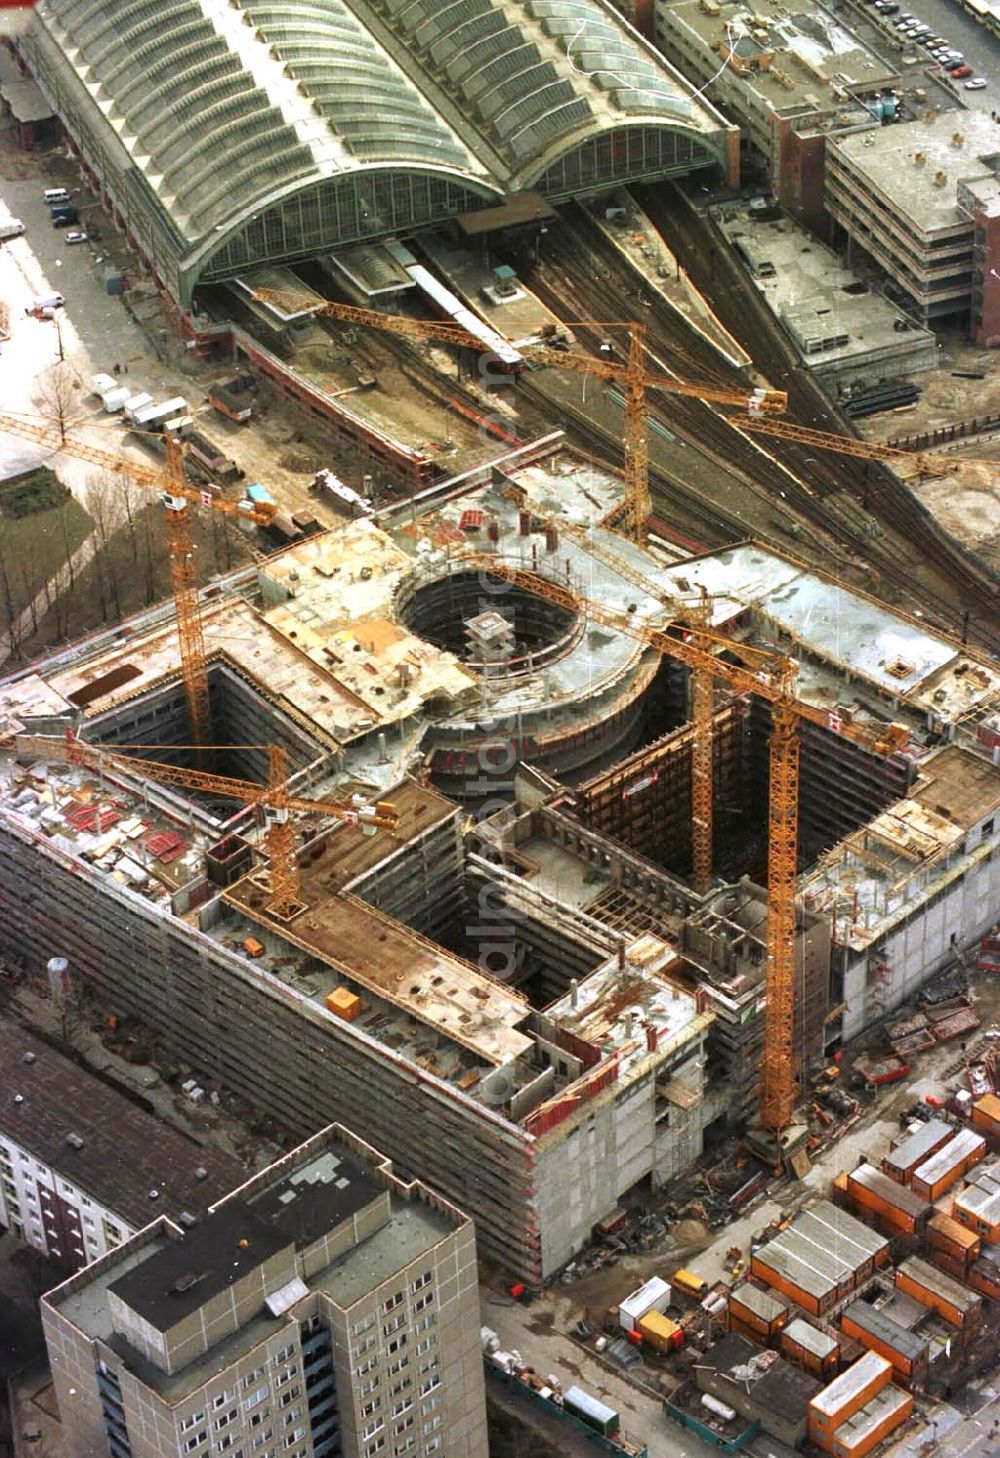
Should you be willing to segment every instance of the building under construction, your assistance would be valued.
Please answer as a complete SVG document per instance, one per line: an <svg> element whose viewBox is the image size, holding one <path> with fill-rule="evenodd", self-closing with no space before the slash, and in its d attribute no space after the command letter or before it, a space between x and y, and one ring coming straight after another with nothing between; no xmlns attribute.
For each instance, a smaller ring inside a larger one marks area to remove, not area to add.
<svg viewBox="0 0 1000 1458"><path fill-rule="evenodd" d="M296 902L278 908L263 848L273 815L198 786L171 612L162 606L11 675L0 687L5 746L0 765L0 937L7 955L35 974L52 956L66 956L77 995L142 1022L160 1054L265 1108L299 1137L336 1118L474 1215L484 1257L534 1280L562 1266L631 1188L668 1182L701 1153L705 1137L754 1112L764 1007L769 702L716 681L714 704L714 874L706 890L692 889L692 737L688 669L645 630L669 627L678 601L697 600L719 634L797 659L802 765L793 1055L799 1069L897 1003L990 927L1000 891L994 814L1000 783L989 749L1000 675L964 647L753 542L673 565L593 525L622 487L553 444L535 458L525 451L381 518L353 521L212 584L201 609L211 716L214 773L267 783L269 744L285 750L297 797L393 806L389 830L329 813L291 812L299 843ZM906 729L893 753L870 753L847 734L894 721ZM175 783L161 782L141 757L173 765ZM514 585L502 564L535 574ZM878 957L880 997L866 996Z"/></svg>

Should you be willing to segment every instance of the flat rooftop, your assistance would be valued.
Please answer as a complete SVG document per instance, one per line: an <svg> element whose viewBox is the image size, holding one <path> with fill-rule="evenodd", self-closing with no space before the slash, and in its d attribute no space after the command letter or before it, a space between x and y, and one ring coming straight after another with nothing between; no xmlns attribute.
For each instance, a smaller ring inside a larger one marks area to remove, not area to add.
<svg viewBox="0 0 1000 1458"><path fill-rule="evenodd" d="M913 1169L927 1158L933 1150L949 1140L952 1132L951 1127L942 1120L930 1119L919 1128L903 1139L884 1156L884 1163L902 1174Z"/></svg>
<svg viewBox="0 0 1000 1458"><path fill-rule="evenodd" d="M237 1160L200 1145L133 1104L130 1100L32 1034L5 1019L0 1019L0 1130L33 1157L139 1230L163 1212L176 1216L185 1211L198 1215L242 1183L246 1175Z"/></svg>
<svg viewBox="0 0 1000 1458"><path fill-rule="evenodd" d="M799 1316L789 1321L784 1331L784 1335L822 1360L839 1350L839 1342L831 1335L818 1329Z"/></svg>
<svg viewBox="0 0 1000 1458"><path fill-rule="evenodd" d="M838 937L856 949L868 945L888 922L900 916L929 885L942 867L963 854L969 828L1000 803L1000 767L956 745L933 750L921 763L919 778L906 799L900 800L827 852L801 883L816 911L835 911Z"/></svg>
<svg viewBox="0 0 1000 1458"><path fill-rule="evenodd" d="M895 1417L901 1422L903 1409L912 1404L912 1396L890 1382L873 1396L866 1405L836 1429L836 1439L850 1449L864 1450L864 1439Z"/></svg>
<svg viewBox="0 0 1000 1458"><path fill-rule="evenodd" d="M353 895L317 896L305 912L289 925L275 923L268 913L251 905L252 887L239 882L225 897L240 912L324 960L362 989L368 989L497 1067L510 1063L533 1046L533 1040L516 1028L530 1013L525 999L479 972L475 966L416 934ZM312 887L305 881L304 892L310 896Z"/></svg>
<svg viewBox="0 0 1000 1458"><path fill-rule="evenodd" d="M378 1199L382 1188L372 1177L361 1160L342 1148L328 1147L317 1152L311 1159L255 1192L248 1192L245 1199L252 1212L292 1240L298 1249L310 1245L328 1232Z"/></svg>
<svg viewBox="0 0 1000 1458"><path fill-rule="evenodd" d="M757 67L741 76L733 67L728 78L731 87L738 79L758 93L779 116L828 109L850 110L850 101L841 101L831 91L834 84L856 91L874 89L897 80L899 74L847 27L843 20L821 5L789 7L779 16L768 16L765 27L750 23L751 8L723 3L721 14L709 15L696 0L677 0L662 7L672 21L681 23L706 46L721 45L720 56L725 56L734 40L736 54L747 66L757 60ZM767 15L759 7L755 15Z"/></svg>
<svg viewBox="0 0 1000 1458"><path fill-rule="evenodd" d="M971 753L960 746L947 745L922 762L919 780L910 792L910 800L926 807L961 830L966 831L1000 807L1000 768L985 758Z"/></svg>
<svg viewBox="0 0 1000 1458"><path fill-rule="evenodd" d="M683 962L674 948L649 933L628 944L624 968L619 966L618 958L613 956L580 982L576 992L571 991L545 1009L544 1017L606 1054L619 1054L619 1077L626 1077L632 1065L644 1062L652 1050L647 1046L647 1033L655 1042L655 1049L664 1050L673 1042L697 1031L701 1024L693 995L666 979L669 971L678 976Z"/></svg>
<svg viewBox="0 0 1000 1458"><path fill-rule="evenodd" d="M961 644L930 632L926 626L797 562L753 541L672 566L666 574L678 594L704 588L711 598L712 625L721 627L749 608L760 626L770 625L809 654L834 665L902 703L951 723L1000 698L1000 674L988 661L968 652ZM806 698L811 694L808 681L802 685Z"/></svg>
<svg viewBox="0 0 1000 1458"><path fill-rule="evenodd" d="M854 359L860 364L875 355L910 354L922 347L927 353L926 369L937 364L936 338L880 294L867 290L854 273L842 266L839 256L784 213L774 218L772 209L762 215L743 204L723 204L715 210L722 232L752 268L757 288L804 357L809 369L818 370L825 366L848 366Z"/></svg>
<svg viewBox="0 0 1000 1458"><path fill-rule="evenodd" d="M874 1380L892 1372L891 1362L873 1351L868 1351L822 1390L809 1405L822 1416L834 1416L858 1393Z"/></svg>
<svg viewBox="0 0 1000 1458"><path fill-rule="evenodd" d="M928 1203L906 1186L898 1183L874 1165L866 1164L857 1168L850 1173L850 1182L860 1184L885 1203L902 1212L915 1218L923 1216L929 1208Z"/></svg>
<svg viewBox="0 0 1000 1458"><path fill-rule="evenodd" d="M990 184L997 175L997 159L1000 154L1000 127L985 110L946 111L934 117L831 140L835 160L839 156L847 168L873 190L920 233L972 227L971 220L957 204L957 185L964 182L975 191L980 183Z"/></svg>
<svg viewBox="0 0 1000 1458"><path fill-rule="evenodd" d="M927 1356L928 1342L894 1320L882 1310L863 1300L858 1300L845 1307L843 1318L852 1321L870 1336L891 1348L912 1362L918 1362Z"/></svg>
<svg viewBox="0 0 1000 1458"><path fill-rule="evenodd" d="M766 1266L783 1274L794 1285L818 1299L822 1299L888 1248L888 1241L826 1200L822 1200L799 1214L788 1228L757 1250L756 1257Z"/></svg>

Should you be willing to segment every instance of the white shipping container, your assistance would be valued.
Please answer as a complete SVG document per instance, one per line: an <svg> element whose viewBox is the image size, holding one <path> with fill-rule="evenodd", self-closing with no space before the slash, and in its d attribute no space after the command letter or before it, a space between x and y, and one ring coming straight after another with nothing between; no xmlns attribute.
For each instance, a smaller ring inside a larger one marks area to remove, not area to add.
<svg viewBox="0 0 1000 1458"><path fill-rule="evenodd" d="M622 1329L627 1332L636 1331L640 1319L652 1311L664 1312L670 1303L671 1289L668 1282L658 1277L653 1277L619 1304L619 1323Z"/></svg>

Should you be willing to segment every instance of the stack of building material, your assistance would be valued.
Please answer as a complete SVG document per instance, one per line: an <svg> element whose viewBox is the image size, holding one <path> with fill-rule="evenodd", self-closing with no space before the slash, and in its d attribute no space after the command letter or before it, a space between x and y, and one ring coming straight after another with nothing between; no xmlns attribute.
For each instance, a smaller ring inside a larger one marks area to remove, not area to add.
<svg viewBox="0 0 1000 1458"><path fill-rule="evenodd" d="M987 1245L1000 1244L1000 1163L994 1163L977 1171L973 1179L962 1192L954 1197L951 1212L954 1219L980 1236Z"/></svg>
<svg viewBox="0 0 1000 1458"><path fill-rule="evenodd" d="M854 1302L841 1313L840 1326L845 1335L854 1339L867 1349L875 1352L891 1363L899 1381L910 1390L923 1387L926 1383L930 1358L928 1341L905 1327L867 1301L859 1300Z"/></svg>
<svg viewBox="0 0 1000 1458"><path fill-rule="evenodd" d="M919 1257L913 1256L903 1262L895 1272L895 1288L912 1297L922 1305L932 1310L961 1332L963 1341L969 1339L980 1326L982 1318L982 1300L980 1295Z"/></svg>
<svg viewBox="0 0 1000 1458"><path fill-rule="evenodd" d="M809 1405L809 1436L818 1447L837 1458L863 1458L910 1416L913 1408L913 1397L892 1384L893 1367L890 1362L873 1351L869 1351L818 1394Z"/></svg>
<svg viewBox="0 0 1000 1458"><path fill-rule="evenodd" d="M986 1142L982 1135L971 1129L965 1127L912 1172L910 1183L913 1192L932 1202L936 1201L963 1175L982 1160L986 1153Z"/></svg>
<svg viewBox="0 0 1000 1458"><path fill-rule="evenodd" d="M781 1335L781 1350L784 1355L817 1378L828 1381L836 1374L840 1359L840 1344L834 1337L810 1324L801 1318L794 1318L787 1326Z"/></svg>
<svg viewBox="0 0 1000 1458"><path fill-rule="evenodd" d="M945 1214L938 1212L933 1215L926 1228L925 1236L930 1258L934 1263L961 1281L967 1281L971 1267L982 1255L982 1241L979 1235Z"/></svg>
<svg viewBox="0 0 1000 1458"><path fill-rule="evenodd" d="M823 1199L800 1213L788 1228L751 1253L751 1273L813 1315L822 1315L857 1290L889 1256L889 1242L846 1212Z"/></svg>
<svg viewBox="0 0 1000 1458"><path fill-rule="evenodd" d="M728 1302L729 1329L743 1334L766 1345L772 1345L788 1322L789 1312L787 1303L774 1294L764 1290L750 1282L745 1282L730 1291Z"/></svg>
<svg viewBox="0 0 1000 1458"><path fill-rule="evenodd" d="M922 1124L913 1132L903 1136L894 1142L890 1151L882 1161L882 1171L899 1184L909 1185L913 1172L936 1152L951 1140L955 1132L950 1125L941 1120L932 1119Z"/></svg>
<svg viewBox="0 0 1000 1458"><path fill-rule="evenodd" d="M862 1164L852 1172L839 1175L834 1188L840 1190L848 1207L864 1218L873 1219L878 1228L886 1235L920 1237L932 1211L930 1204L905 1186L898 1183L874 1165Z"/></svg>

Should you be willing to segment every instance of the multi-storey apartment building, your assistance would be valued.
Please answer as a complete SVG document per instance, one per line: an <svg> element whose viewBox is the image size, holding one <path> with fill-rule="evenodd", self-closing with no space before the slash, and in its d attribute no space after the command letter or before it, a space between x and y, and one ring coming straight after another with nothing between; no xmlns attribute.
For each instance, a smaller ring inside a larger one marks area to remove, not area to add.
<svg viewBox="0 0 1000 1458"><path fill-rule="evenodd" d="M161 1214L197 1217L245 1177L236 1160L200 1145L140 1109L125 1097L30 1033L8 1021L0 1020L0 1224L59 1264L76 1269L110 1251Z"/></svg>
<svg viewBox="0 0 1000 1458"><path fill-rule="evenodd" d="M68 1450L80 1458L303 1458L488 1458L473 1222L418 1183L405 1185L392 1174L391 1164L340 1126L330 1126L227 1196L202 1219L181 1226L163 1218L44 1297L43 1322Z"/></svg>

